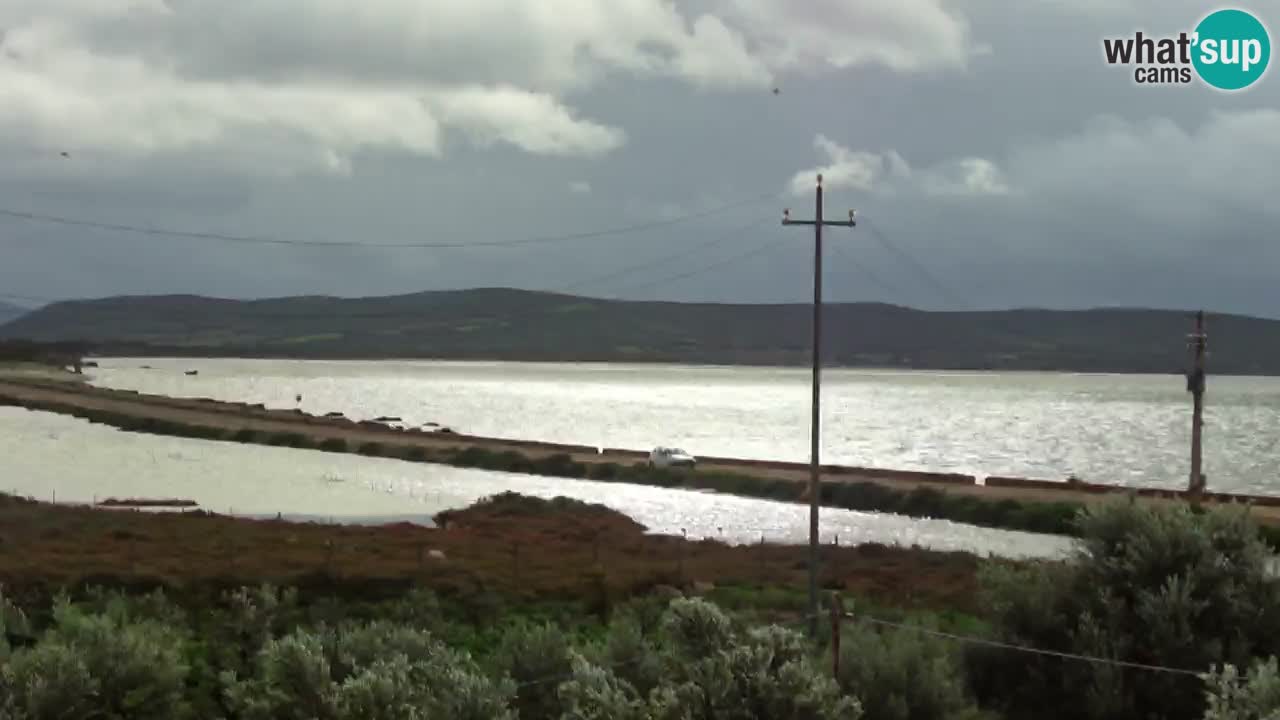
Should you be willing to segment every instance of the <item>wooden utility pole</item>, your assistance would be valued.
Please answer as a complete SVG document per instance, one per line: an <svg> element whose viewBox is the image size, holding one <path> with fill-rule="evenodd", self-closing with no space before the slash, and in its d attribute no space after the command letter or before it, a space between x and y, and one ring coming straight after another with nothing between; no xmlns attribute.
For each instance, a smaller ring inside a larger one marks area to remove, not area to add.
<svg viewBox="0 0 1280 720"><path fill-rule="evenodd" d="M1193 354L1192 368L1187 375L1187 388L1193 395L1193 412L1191 434L1190 476L1188 490L1194 502L1198 501L1205 488L1205 477L1202 472L1202 451L1203 399L1205 388L1205 353L1207 341L1204 325L1204 312L1200 311L1196 314L1195 331L1188 336L1188 342Z"/></svg>
<svg viewBox="0 0 1280 720"><path fill-rule="evenodd" d="M811 637L816 637L818 632L819 507L820 499L820 403L821 371L822 265L822 227L829 226L854 227L854 210L848 212L848 221L828 221L823 218L823 199L822 176L817 175L815 216L813 220L791 220L789 209L784 211L783 225L812 225L815 231L813 296L812 341L811 451L809 492L810 506L809 569L808 575L809 593L809 629Z"/></svg>
<svg viewBox="0 0 1280 720"><path fill-rule="evenodd" d="M844 613L841 597L837 592L832 594L830 611L832 634L832 671L834 680L839 681L840 673L841 636L842 632L841 623Z"/></svg>

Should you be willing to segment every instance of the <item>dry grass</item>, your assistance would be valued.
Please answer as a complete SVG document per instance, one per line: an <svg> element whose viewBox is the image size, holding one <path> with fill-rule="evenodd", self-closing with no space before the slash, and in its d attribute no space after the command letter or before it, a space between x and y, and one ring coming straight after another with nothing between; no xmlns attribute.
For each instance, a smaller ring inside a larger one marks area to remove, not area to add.
<svg viewBox="0 0 1280 720"><path fill-rule="evenodd" d="M728 546L717 542L648 535L626 516L599 507L560 507L515 515L486 508L451 514L447 529L433 529L405 524L378 526L338 526L238 519L203 513L160 513L55 506L0 495L0 580L9 592L38 594L90 584L138 588L163 587L182 592L266 582L296 585L369 600L397 596L412 587L426 587L449 597L494 592L520 599L566 599L607 603L650 592L658 585L689 586L696 581L719 585L804 587L807 551L805 547L772 545ZM979 559L971 555L874 546L828 548L822 585L895 607L967 611L974 610Z"/></svg>

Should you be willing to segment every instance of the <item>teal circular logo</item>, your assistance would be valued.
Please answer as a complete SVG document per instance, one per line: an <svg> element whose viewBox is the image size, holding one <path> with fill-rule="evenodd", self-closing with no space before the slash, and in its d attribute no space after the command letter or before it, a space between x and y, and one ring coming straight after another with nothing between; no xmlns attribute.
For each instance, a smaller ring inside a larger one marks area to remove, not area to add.
<svg viewBox="0 0 1280 720"><path fill-rule="evenodd" d="M1220 90L1240 90L1253 84L1264 74L1269 63L1270 51L1269 35L1264 25L1250 13L1236 9L1222 9L1214 12L1202 19L1195 30L1192 64L1203 81Z"/></svg>

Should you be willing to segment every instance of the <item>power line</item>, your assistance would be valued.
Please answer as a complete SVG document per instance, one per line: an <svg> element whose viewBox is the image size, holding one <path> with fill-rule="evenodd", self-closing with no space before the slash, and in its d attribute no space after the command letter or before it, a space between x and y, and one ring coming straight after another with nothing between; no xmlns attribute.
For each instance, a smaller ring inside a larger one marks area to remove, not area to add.
<svg viewBox="0 0 1280 720"><path fill-rule="evenodd" d="M965 643L979 645L1013 651L1085 662L1150 671L1193 676L1197 678L1202 677L1202 672L1187 669L1126 661L1087 655L1049 650L1001 642L993 640L944 632L913 625L893 622L864 615L857 615L847 612L846 617L872 624L900 629Z"/></svg>
<svg viewBox="0 0 1280 720"><path fill-rule="evenodd" d="M783 193L770 193L737 201L706 210L648 222L599 230L498 241L419 243L396 243L345 241L320 241L157 228L81 219L0 208L0 215L23 220L113 231L139 235L204 240L257 245L399 249L454 249L528 246L597 238L635 233L662 227L666 227L718 214L751 204L779 197Z"/></svg>
<svg viewBox="0 0 1280 720"><path fill-rule="evenodd" d="M834 242L831 246L835 248L838 254L842 256L847 264L854 269L857 273L877 287L886 292L892 294L897 294L897 290L890 285L875 273L864 263L860 263L854 259L853 255L844 248L844 246Z"/></svg>
<svg viewBox="0 0 1280 720"><path fill-rule="evenodd" d="M736 227L727 232L713 237L709 240L677 253L668 255L649 261L625 267L614 272L585 281L572 284L566 289L573 289L594 284L629 274L637 270L646 269L689 257L703 251L737 238L740 234L763 224L769 218L760 218L741 226Z"/></svg>
<svg viewBox="0 0 1280 720"><path fill-rule="evenodd" d="M569 294L575 289L599 283L675 260L682 259L740 237L742 233L764 223L767 218L758 218L745 225L736 227L725 233L714 236L709 240L678 252L614 270L602 275L587 278L558 289L535 291L556 294ZM246 319L345 319L422 318L423 309L410 311L405 310L361 313L308 312L290 313L286 312L264 313L244 312ZM748 251L677 275L657 278L631 289L646 289L712 271L750 257L762 251L768 247L754 247ZM0 296L39 302L74 302L88 300L17 295L0 293ZM545 312L544 307L529 311L529 315ZM383 298L357 298L349 300L366 300ZM513 318L518 319L522 314L515 314ZM244 303L261 301L237 301ZM340 301L345 299L333 298Z"/></svg>
<svg viewBox="0 0 1280 720"><path fill-rule="evenodd" d="M878 242L903 262L908 265L948 302L971 309L975 309L973 305L969 304L947 285L940 280L912 255L888 239L878 227L870 221L864 220L864 225Z"/></svg>
<svg viewBox="0 0 1280 720"><path fill-rule="evenodd" d="M714 263L702 266L693 270L665 277L649 282L631 286L627 288L631 292L642 290L701 275L745 260L760 254L774 247L782 242L779 238L771 238L766 242L754 246L745 252L728 257Z"/></svg>

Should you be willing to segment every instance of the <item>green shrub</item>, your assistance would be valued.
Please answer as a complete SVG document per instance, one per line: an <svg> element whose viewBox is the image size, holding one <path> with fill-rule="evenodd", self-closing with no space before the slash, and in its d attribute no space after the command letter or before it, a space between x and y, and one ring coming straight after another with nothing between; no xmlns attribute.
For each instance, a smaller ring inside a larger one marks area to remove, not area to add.
<svg viewBox="0 0 1280 720"><path fill-rule="evenodd" d="M107 614L88 614L64 601L54 608L53 625L34 648L13 651L0 673L0 706L16 718L109 717L152 719L187 717L190 709L184 694L188 668L185 658L186 638L171 627L151 620L129 620Z"/></svg>
<svg viewBox="0 0 1280 720"><path fill-rule="evenodd" d="M247 428L242 428L234 433L231 438L233 441L241 443L253 443L257 441L258 437L258 433L254 430Z"/></svg>
<svg viewBox="0 0 1280 720"><path fill-rule="evenodd" d="M550 624L525 622L459 633L442 615L450 614L432 594L417 593L390 604L338 600L300 605L295 592L265 587L227 592L211 607L200 601L189 613L156 594L134 597L91 590L79 605L60 601L35 646L12 648L0 661L0 717L9 719L230 717L245 720L355 720L585 718L650 720L756 718L854 719L859 705L812 663L807 642L795 632L775 627L741 629L713 605L700 600L634 602L624 606L599 642L586 640L595 630L569 635ZM466 653L447 646L428 627L439 627L491 651L483 667ZM10 602L0 599L1 638L20 634L27 621ZM197 641L176 627L199 629ZM353 617L380 617L370 623Z"/></svg>
<svg viewBox="0 0 1280 720"><path fill-rule="evenodd" d="M62 644L43 643L33 649L17 653L0 667L0 717L36 720L54 720L65 717L91 717L95 705L93 699L97 692L97 685L85 664L75 651Z"/></svg>
<svg viewBox="0 0 1280 720"><path fill-rule="evenodd" d="M618 464L614 463L597 463L589 466L588 471L588 477L595 480L606 481L614 480L618 478L622 470Z"/></svg>
<svg viewBox="0 0 1280 720"><path fill-rule="evenodd" d="M291 432L281 432L275 433L269 436L267 441L269 445L296 448L309 448L312 444L311 440L301 433L289 431Z"/></svg>
<svg viewBox="0 0 1280 720"><path fill-rule="evenodd" d="M9 639L29 637L31 632L30 625L25 613L8 598L4 595L0 587L0 668L7 661L10 652Z"/></svg>
<svg viewBox="0 0 1280 720"><path fill-rule="evenodd" d="M230 674L224 678L228 703L238 717L248 720L326 718L337 720L372 718L387 720L415 720L426 717L515 720L508 706L514 690L509 680L494 682L484 677L469 656L449 650L425 632L385 623L334 628L298 630L282 638L268 641L256 659L256 674L243 681Z"/></svg>
<svg viewBox="0 0 1280 720"><path fill-rule="evenodd" d="M656 622L652 627L646 628L643 618L636 612L625 612L612 623L602 644L596 649L595 658L599 665L612 668L617 677L629 684L641 697L645 697L661 682L662 666L656 643L645 634L651 634L657 627Z"/></svg>
<svg viewBox="0 0 1280 720"><path fill-rule="evenodd" d="M1267 573L1268 550L1244 511L1220 508L1198 515L1182 505L1161 507L1120 500L1092 508L1078 522L1082 549L1070 563L1037 565L1024 569L992 568L985 576L995 629L1001 640L1050 650L1196 670L1227 663L1245 668L1252 658L1280 653L1280 583ZM1199 718L1206 704L1199 684L1174 674L1126 671L1112 666L975 648L970 654L971 674L980 700L1007 708L1013 716L1109 718L1124 717Z"/></svg>
<svg viewBox="0 0 1280 720"><path fill-rule="evenodd" d="M803 638L793 631L775 627L756 628L740 636L720 609L700 599L677 599L671 602L663 627L665 677L662 684L650 694L649 703L655 717L676 717L693 709L692 714L684 717L707 718L753 716L774 718L855 719L863 715L858 701L842 694L836 683L813 665Z"/></svg>
<svg viewBox="0 0 1280 720"><path fill-rule="evenodd" d="M428 458L428 454L425 448L419 447L411 447L405 452L404 457L405 460L416 462L425 462Z"/></svg>
<svg viewBox="0 0 1280 720"><path fill-rule="evenodd" d="M329 452L348 452L348 445L345 439L339 438L326 438L318 444L318 449Z"/></svg>
<svg viewBox="0 0 1280 720"><path fill-rule="evenodd" d="M487 468L492 467L495 461L495 454L483 448L472 446L456 452L451 456L451 464L463 467L468 467Z"/></svg>
<svg viewBox="0 0 1280 720"><path fill-rule="evenodd" d="M570 648L567 637L560 629L548 624L532 625L520 624L507 631L496 654L496 668L517 683L518 688L514 703L519 718L559 718L564 710L557 693L558 682L541 682L547 678L567 677L573 668Z"/></svg>
<svg viewBox="0 0 1280 720"><path fill-rule="evenodd" d="M223 431L217 428L206 426L181 423L167 423L161 426L162 431L161 434L183 437L202 439L216 439L222 437Z"/></svg>
<svg viewBox="0 0 1280 720"><path fill-rule="evenodd" d="M951 642L907 630L878 631L872 626L856 623L842 634L839 683L843 691L859 698L867 717L877 720L946 720L975 716L977 711L966 695L962 660Z"/></svg>
<svg viewBox="0 0 1280 720"><path fill-rule="evenodd" d="M722 718L804 718L812 720L854 720L862 715L857 700L842 694L836 684L812 664L805 640L795 632L777 627L763 627L740 633L719 609L703 600L673 600L663 617L655 646L636 635L633 619L621 628L611 628L608 642L617 648L596 653L597 662L580 655L572 659L572 678L561 684L557 693L567 718L597 718L718 720ZM612 670L602 665L600 658L631 658Z"/></svg>
<svg viewBox="0 0 1280 720"><path fill-rule="evenodd" d="M531 469L538 474L574 478L586 477L586 467L583 463L574 461L568 453L558 453L533 461Z"/></svg>
<svg viewBox="0 0 1280 720"><path fill-rule="evenodd" d="M491 457L488 468L508 472L530 474L537 470L535 463L519 452L508 450Z"/></svg>
<svg viewBox="0 0 1280 720"><path fill-rule="evenodd" d="M358 454L369 456L381 456L385 454L386 450L385 446L381 443L377 442L367 442L360 445L357 450Z"/></svg>
<svg viewBox="0 0 1280 720"><path fill-rule="evenodd" d="M1273 655L1264 661L1256 662L1247 677L1242 677L1235 666L1229 665L1206 674L1205 681L1208 687L1204 720L1269 720L1280 716L1280 673L1276 659Z"/></svg>
<svg viewBox="0 0 1280 720"><path fill-rule="evenodd" d="M1259 525L1260 536L1271 548L1280 550L1280 526L1270 525Z"/></svg>
<svg viewBox="0 0 1280 720"><path fill-rule="evenodd" d="M224 593L222 603L226 608L225 620L230 631L246 645L249 652L256 652L269 640L282 634L298 622L299 618L298 594L296 589L290 588L283 589L265 584L255 588L243 587Z"/></svg>

